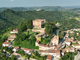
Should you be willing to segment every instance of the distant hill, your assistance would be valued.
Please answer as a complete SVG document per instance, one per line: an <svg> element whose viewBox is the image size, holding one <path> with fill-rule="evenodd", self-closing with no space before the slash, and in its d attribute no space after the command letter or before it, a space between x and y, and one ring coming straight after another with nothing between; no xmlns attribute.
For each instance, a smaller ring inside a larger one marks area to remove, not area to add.
<svg viewBox="0 0 80 60"><path fill-rule="evenodd" d="M43 6L41 7L6 7L0 8L0 12L5 10L10 9L16 11L33 11L34 10L39 11L43 10L48 11L66 11L64 10L68 11L66 10L76 9L80 9L80 6Z"/></svg>
<svg viewBox="0 0 80 60"><path fill-rule="evenodd" d="M42 7L15 7L7 8L9 7L4 8L0 8L0 11L7 10L5 9L10 9L16 11L31 11L35 10L38 11L42 10L49 11L55 11L64 10L65 8L58 6L46 6Z"/></svg>
<svg viewBox="0 0 80 60"><path fill-rule="evenodd" d="M62 8L74 8L72 9L76 8L80 8L80 6L65 6Z"/></svg>

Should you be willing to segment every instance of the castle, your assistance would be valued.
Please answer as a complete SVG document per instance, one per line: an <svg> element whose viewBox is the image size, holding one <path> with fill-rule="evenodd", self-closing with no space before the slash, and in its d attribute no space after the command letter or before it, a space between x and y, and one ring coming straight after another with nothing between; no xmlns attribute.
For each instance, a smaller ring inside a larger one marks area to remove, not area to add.
<svg viewBox="0 0 80 60"><path fill-rule="evenodd" d="M33 27L36 28L41 28L42 26L42 24L43 26L46 21L45 19L35 19L37 20L33 20Z"/></svg>

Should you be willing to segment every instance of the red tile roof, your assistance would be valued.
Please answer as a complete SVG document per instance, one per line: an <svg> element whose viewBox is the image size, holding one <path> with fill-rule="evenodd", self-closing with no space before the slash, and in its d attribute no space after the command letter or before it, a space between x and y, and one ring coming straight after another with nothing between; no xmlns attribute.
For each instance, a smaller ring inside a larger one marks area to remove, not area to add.
<svg viewBox="0 0 80 60"><path fill-rule="evenodd" d="M5 42L2 44L11 44L9 42Z"/></svg>
<svg viewBox="0 0 80 60"><path fill-rule="evenodd" d="M39 43L39 40L35 41L38 43Z"/></svg>
<svg viewBox="0 0 80 60"><path fill-rule="evenodd" d="M51 60L52 58L51 54L50 56L49 54L47 57L48 60Z"/></svg>
<svg viewBox="0 0 80 60"><path fill-rule="evenodd" d="M19 46L18 46L13 49L19 49Z"/></svg>
<svg viewBox="0 0 80 60"><path fill-rule="evenodd" d="M30 51L30 52L34 50L32 49L23 48L23 50Z"/></svg>
<svg viewBox="0 0 80 60"><path fill-rule="evenodd" d="M39 52L41 52L48 53L46 52L51 53L57 53L55 54L60 55L60 50L39 50Z"/></svg>

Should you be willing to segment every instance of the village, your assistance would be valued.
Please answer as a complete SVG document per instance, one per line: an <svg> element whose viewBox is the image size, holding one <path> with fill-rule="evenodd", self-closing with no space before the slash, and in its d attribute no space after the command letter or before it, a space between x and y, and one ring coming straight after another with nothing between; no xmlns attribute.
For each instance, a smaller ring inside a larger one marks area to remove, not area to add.
<svg viewBox="0 0 80 60"><path fill-rule="evenodd" d="M10 31L11 36L7 39L9 40L7 40L1 45L4 47L8 47L10 49L12 47L13 47L12 51L14 52L11 54L15 55L18 60L21 60L19 59L24 60L28 60L20 55L21 54L15 53L19 50L22 49L26 54L31 55L33 51L38 51L38 53L42 56L46 55L47 56L46 60L58 60L62 57L60 56L64 56L66 52L75 52L78 54L74 56L74 60L76 60L80 59L79 48L80 50L80 43L79 39L78 41L77 38L80 34L79 31L80 33L80 29L73 29L65 31L64 32L66 33L61 41L59 39L59 34L58 36L59 31L57 31L57 34L53 36L48 44L44 44L40 43L41 41L41 39L39 38L43 37L43 39L46 33L45 32L45 28L41 28L43 24L44 25L46 21L46 19L35 19L37 20L33 20L33 25L34 29L32 29L32 32L39 32L39 34L35 35L36 40L35 45L36 46L40 47L39 48L39 50L26 48L20 47L18 46L14 47L13 44L16 37L15 33L18 34L18 28L14 28L13 31ZM61 25L57 22L55 26L58 27ZM30 60L38 60L36 59L30 58L32 59ZM77 37L74 37L74 35L75 33ZM6 52L6 50L3 51ZM10 57L9 55L8 57Z"/></svg>

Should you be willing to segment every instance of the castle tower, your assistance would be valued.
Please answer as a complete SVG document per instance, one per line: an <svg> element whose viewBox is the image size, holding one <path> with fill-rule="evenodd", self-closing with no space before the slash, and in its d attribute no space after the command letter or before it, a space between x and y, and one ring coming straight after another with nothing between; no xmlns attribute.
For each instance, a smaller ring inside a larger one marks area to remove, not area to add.
<svg viewBox="0 0 80 60"><path fill-rule="evenodd" d="M35 19L37 20L33 20L33 27L36 28L41 28L43 24L44 25L46 21L45 19Z"/></svg>

